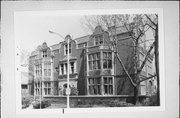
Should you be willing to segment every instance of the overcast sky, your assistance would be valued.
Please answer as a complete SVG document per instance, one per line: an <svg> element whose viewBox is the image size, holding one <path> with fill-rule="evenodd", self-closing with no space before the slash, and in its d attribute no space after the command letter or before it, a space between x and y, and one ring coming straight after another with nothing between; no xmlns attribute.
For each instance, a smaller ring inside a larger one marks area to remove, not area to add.
<svg viewBox="0 0 180 118"><path fill-rule="evenodd" d="M47 42L48 46L50 46L59 42L63 40L62 38L57 35L49 33L49 30L51 30L60 34L64 37L68 34L69 34L74 37L72 39L86 35L88 34L83 30L81 23L80 22L80 21L83 16L55 16L41 15L37 15L29 14L31 15L24 14L26 15L22 15L18 16L18 17L15 23L16 23L16 27L18 30L16 31L19 36L18 39L19 37L20 44L19 44L21 49L24 50L31 52L32 51L39 45L40 45L45 41Z"/></svg>
<svg viewBox="0 0 180 118"><path fill-rule="evenodd" d="M43 42L47 42L48 46L50 46L58 43L63 40L60 36L50 33L49 34L49 30L59 33L60 35L64 37L68 34L70 34L71 35L73 39L83 36L87 35L87 32L83 30L81 23L82 21L83 15L68 15L64 13L64 15L60 14L62 15L55 14L59 12L50 12L51 13L56 13L54 14L49 14L49 12L23 12L18 13L20 14L15 14L15 36L19 41L19 45L21 50L22 52L22 50L30 53L36 49L38 45L42 45ZM152 39L152 33L147 33L147 39Z"/></svg>

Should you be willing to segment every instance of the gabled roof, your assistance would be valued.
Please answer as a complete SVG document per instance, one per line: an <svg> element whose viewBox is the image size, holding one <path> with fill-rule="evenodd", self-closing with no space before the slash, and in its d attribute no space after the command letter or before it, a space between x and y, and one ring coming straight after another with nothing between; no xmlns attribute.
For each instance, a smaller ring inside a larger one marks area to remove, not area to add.
<svg viewBox="0 0 180 118"><path fill-rule="evenodd" d="M102 34L104 31L100 25L98 26L96 26L94 30L93 35Z"/></svg>
<svg viewBox="0 0 180 118"><path fill-rule="evenodd" d="M127 30L125 26L121 26L116 28L116 33L119 34L127 32Z"/></svg>
<svg viewBox="0 0 180 118"><path fill-rule="evenodd" d="M126 28L127 27L123 26L116 27L116 32L115 31L115 26L110 27L108 29L112 31L114 35L116 33L117 35L120 34L128 32L126 31L128 30L126 29L130 27L126 26L128 27ZM110 31L109 30L109 32L110 32Z"/></svg>
<svg viewBox="0 0 180 118"><path fill-rule="evenodd" d="M90 35L85 35L87 36L80 37L75 39L76 43L79 44L84 43L89 41L89 39Z"/></svg>

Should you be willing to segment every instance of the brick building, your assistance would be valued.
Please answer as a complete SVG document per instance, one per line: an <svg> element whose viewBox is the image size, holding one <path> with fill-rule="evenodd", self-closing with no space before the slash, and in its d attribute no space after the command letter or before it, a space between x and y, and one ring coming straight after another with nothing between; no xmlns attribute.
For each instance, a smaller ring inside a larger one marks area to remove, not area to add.
<svg viewBox="0 0 180 118"><path fill-rule="evenodd" d="M64 91L67 86L67 39L70 39L69 46L69 56L70 88L77 88L78 92L78 95L133 95L134 89L127 77L120 63L114 53L118 53L122 61L132 77L134 76L134 70L135 72L134 63L134 51L133 42L128 32L121 28L116 29L116 33L117 41L116 40L117 49L113 49L111 42L112 38L109 34L111 32L104 31L101 26L97 26L92 34L74 39L74 41L68 34L65 38L65 40L57 44L48 47L45 42L40 46L37 47L36 51L32 52L32 53L29 59L29 89L31 94L38 95L42 94L44 96L64 96ZM152 94L154 91L154 78L150 79L141 83L140 88L139 95L145 95ZM148 60L140 75L141 79L154 75L153 66L153 56L149 56ZM138 66L140 66L145 57L147 51L142 45L138 52Z"/></svg>

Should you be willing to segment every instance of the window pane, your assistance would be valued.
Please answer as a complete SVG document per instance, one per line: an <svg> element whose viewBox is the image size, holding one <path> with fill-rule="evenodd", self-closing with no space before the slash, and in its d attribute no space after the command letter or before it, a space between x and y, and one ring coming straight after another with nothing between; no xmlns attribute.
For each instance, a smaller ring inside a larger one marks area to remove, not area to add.
<svg viewBox="0 0 180 118"><path fill-rule="evenodd" d="M92 63L93 62L89 61L89 70L92 70Z"/></svg>
<svg viewBox="0 0 180 118"><path fill-rule="evenodd" d="M50 95L51 89L49 87L48 91L48 95Z"/></svg>
<svg viewBox="0 0 180 118"><path fill-rule="evenodd" d="M102 86L98 85L98 93L100 96L101 92L101 87Z"/></svg>
<svg viewBox="0 0 180 118"><path fill-rule="evenodd" d="M96 69L96 65L94 60L93 62L93 67L94 71Z"/></svg>
<svg viewBox="0 0 180 118"><path fill-rule="evenodd" d="M101 84L101 78L97 78L97 84Z"/></svg>
<svg viewBox="0 0 180 118"><path fill-rule="evenodd" d="M92 55L94 61L95 59L96 61L96 57L95 54Z"/></svg>
<svg viewBox="0 0 180 118"><path fill-rule="evenodd" d="M101 59L100 58L100 53L97 53L97 60Z"/></svg>
<svg viewBox="0 0 180 118"><path fill-rule="evenodd" d="M100 36L99 37L100 42L98 43L103 44L103 38L104 37Z"/></svg>
<svg viewBox="0 0 180 118"><path fill-rule="evenodd" d="M98 39L99 41L98 37L95 37L95 45L98 45L99 43L99 42Z"/></svg>
<svg viewBox="0 0 180 118"><path fill-rule="evenodd" d="M69 44L69 53L71 53L71 44Z"/></svg>
<svg viewBox="0 0 180 118"><path fill-rule="evenodd" d="M48 69L48 76L51 76L51 69Z"/></svg>
<svg viewBox="0 0 180 118"><path fill-rule="evenodd" d="M51 87L51 83L49 81L48 86L49 87Z"/></svg>
<svg viewBox="0 0 180 118"><path fill-rule="evenodd" d="M97 86L94 86L94 94L97 95L98 94L98 90Z"/></svg>
<svg viewBox="0 0 180 118"><path fill-rule="evenodd" d="M90 60L92 60L92 55L89 55L88 58Z"/></svg>
<svg viewBox="0 0 180 118"><path fill-rule="evenodd" d="M104 85L104 91L106 95L108 92L108 90L107 85Z"/></svg>
<svg viewBox="0 0 180 118"><path fill-rule="evenodd" d="M113 94L113 86L111 84L109 87L109 94Z"/></svg>
<svg viewBox="0 0 180 118"><path fill-rule="evenodd" d="M107 53L105 52L103 52L103 59L106 59L107 57Z"/></svg>
<svg viewBox="0 0 180 118"><path fill-rule="evenodd" d="M103 60L103 68L107 68L107 61L105 60Z"/></svg>
<svg viewBox="0 0 180 118"><path fill-rule="evenodd" d="M93 82L92 78L89 78L89 84L93 84Z"/></svg>
<svg viewBox="0 0 180 118"><path fill-rule="evenodd" d="M65 63L65 64L66 74L67 72L67 63Z"/></svg>
<svg viewBox="0 0 180 118"><path fill-rule="evenodd" d="M93 86L89 86L89 92L92 96L93 92L94 94L93 90Z"/></svg>
<svg viewBox="0 0 180 118"><path fill-rule="evenodd" d="M98 60L97 63L98 69L102 68L100 66L100 60Z"/></svg>
<svg viewBox="0 0 180 118"><path fill-rule="evenodd" d="M114 83L112 81L112 79L113 78L109 77L109 84L110 84Z"/></svg>
<svg viewBox="0 0 180 118"><path fill-rule="evenodd" d="M112 68L112 60L108 60L108 68Z"/></svg>
<svg viewBox="0 0 180 118"><path fill-rule="evenodd" d="M112 59L112 53L110 51L108 54L108 59Z"/></svg>
<svg viewBox="0 0 180 118"><path fill-rule="evenodd" d="M108 82L107 77L104 77L104 84L107 84Z"/></svg>

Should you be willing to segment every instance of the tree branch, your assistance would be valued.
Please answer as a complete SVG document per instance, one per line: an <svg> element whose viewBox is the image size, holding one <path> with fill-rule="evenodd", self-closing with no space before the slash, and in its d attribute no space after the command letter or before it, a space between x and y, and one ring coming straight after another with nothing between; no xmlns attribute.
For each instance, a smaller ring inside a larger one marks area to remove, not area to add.
<svg viewBox="0 0 180 118"><path fill-rule="evenodd" d="M156 75L157 74L153 75L149 77L148 77L145 79L139 81L138 83L140 83L144 81L152 78L156 76Z"/></svg>
<svg viewBox="0 0 180 118"><path fill-rule="evenodd" d="M156 29L149 24L147 23L144 25L147 25L154 30Z"/></svg>
<svg viewBox="0 0 180 118"><path fill-rule="evenodd" d="M135 83L134 82L133 79L131 77L128 72L127 70L122 62L121 58L119 57L118 53L116 51L115 54L123 68L123 69L128 77L132 85L135 87L136 86L138 85ZM115 46L113 42L111 43L113 45L113 48ZM108 47L109 47L109 49L111 49L111 47L110 47L110 43L109 44ZM117 40L117 39L116 39ZM111 41L110 42L111 42ZM113 49L114 50L114 49Z"/></svg>
<svg viewBox="0 0 180 118"><path fill-rule="evenodd" d="M154 23L151 19L152 18L148 18L150 17L146 14L145 15L150 22L155 26L157 27L157 24Z"/></svg>
<svg viewBox="0 0 180 118"><path fill-rule="evenodd" d="M152 50L155 44L155 43L154 41L150 48L146 55L146 56L142 64L138 70L137 69L137 73L140 73L142 70L147 60L149 55L150 55L150 53Z"/></svg>
<svg viewBox="0 0 180 118"><path fill-rule="evenodd" d="M116 53L115 53L121 65L122 65L123 69L127 75L130 80L131 83L134 87L138 85L136 83L135 84L133 80L127 71L127 70L122 62L122 61L118 54Z"/></svg>

